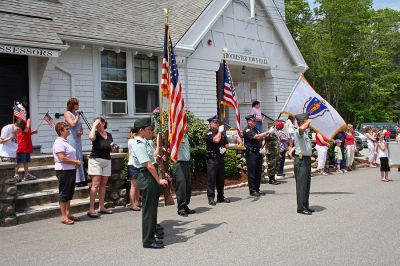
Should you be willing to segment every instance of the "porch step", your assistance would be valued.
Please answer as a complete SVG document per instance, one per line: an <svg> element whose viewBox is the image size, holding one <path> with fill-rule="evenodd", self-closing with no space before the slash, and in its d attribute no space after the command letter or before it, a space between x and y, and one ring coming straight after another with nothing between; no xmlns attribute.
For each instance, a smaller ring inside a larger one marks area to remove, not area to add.
<svg viewBox="0 0 400 266"><path fill-rule="evenodd" d="M22 210L37 205L42 205L50 203L58 203L59 193L57 188L52 188L54 189L43 190L39 192L31 193L22 195L17 197L16 202L16 211ZM89 197L89 190L87 185L83 187L79 187L75 188L74 199L85 198Z"/></svg>
<svg viewBox="0 0 400 266"><path fill-rule="evenodd" d="M55 189L58 188L58 180L56 176L52 176L50 177L45 178L41 178L34 180L24 181L16 184L18 190L24 192L24 194L39 192L43 190Z"/></svg>
<svg viewBox="0 0 400 266"><path fill-rule="evenodd" d="M37 177L38 178L44 178L52 176L55 174L54 165L42 165L40 166L29 166L29 173ZM7 168L0 169L0 178L6 178L13 177L14 175L14 164L13 164ZM22 178L24 175L24 169L20 168L18 171L20 177Z"/></svg>
<svg viewBox="0 0 400 266"><path fill-rule="evenodd" d="M22 211L16 213L17 219L19 224L27 223L30 222L50 218L60 216L60 210L58 201L46 204L33 206L29 207ZM89 207L89 197L85 197L87 198L75 199L71 200L71 213L73 214L88 211ZM98 198L96 200L95 208L98 208Z"/></svg>

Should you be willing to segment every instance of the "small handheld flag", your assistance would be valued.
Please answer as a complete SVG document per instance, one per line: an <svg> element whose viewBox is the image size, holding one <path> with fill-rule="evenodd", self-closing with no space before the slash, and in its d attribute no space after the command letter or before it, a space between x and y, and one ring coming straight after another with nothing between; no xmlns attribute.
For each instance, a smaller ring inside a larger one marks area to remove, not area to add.
<svg viewBox="0 0 400 266"><path fill-rule="evenodd" d="M26 121L26 113L25 109L21 103L17 102L15 102L15 104L13 108L13 112L14 116L25 121Z"/></svg>

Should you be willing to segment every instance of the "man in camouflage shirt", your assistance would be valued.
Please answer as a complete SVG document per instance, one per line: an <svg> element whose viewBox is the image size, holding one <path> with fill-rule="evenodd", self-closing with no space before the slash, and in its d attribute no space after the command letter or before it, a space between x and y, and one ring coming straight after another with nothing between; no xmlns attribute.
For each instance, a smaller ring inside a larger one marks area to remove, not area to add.
<svg viewBox="0 0 400 266"><path fill-rule="evenodd" d="M279 157L279 140L277 134L276 129L274 128L273 132L266 137L265 140L265 145L267 164L267 170L269 179L268 183L270 184L277 185L281 184L275 178L275 176L277 172Z"/></svg>

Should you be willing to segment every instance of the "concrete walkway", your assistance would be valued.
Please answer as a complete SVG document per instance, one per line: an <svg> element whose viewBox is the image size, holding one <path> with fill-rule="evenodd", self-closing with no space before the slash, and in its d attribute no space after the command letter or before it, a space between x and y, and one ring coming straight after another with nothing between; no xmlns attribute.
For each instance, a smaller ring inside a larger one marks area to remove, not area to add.
<svg viewBox="0 0 400 266"><path fill-rule="evenodd" d="M287 179L280 186L262 185L262 190L268 194L260 198L250 198L246 187L226 191L226 195L233 201L229 204L219 204L214 207L208 206L205 195L193 196L191 205L198 213L185 218L176 215L176 206L159 207L159 220L165 228L166 236L165 240L166 248L162 250L150 250L141 248L141 213L117 209L113 215L104 215L98 220L91 219L81 214L82 221L70 226L62 225L57 218L39 221L8 228L0 228L0 265L256 265L399 265L400 257L399 241L400 237L400 176L394 168L390 174L393 181L388 183L379 181L379 170L366 168L339 175L319 176L312 177L310 204L317 212L310 216L296 214L295 183L294 179Z"/></svg>

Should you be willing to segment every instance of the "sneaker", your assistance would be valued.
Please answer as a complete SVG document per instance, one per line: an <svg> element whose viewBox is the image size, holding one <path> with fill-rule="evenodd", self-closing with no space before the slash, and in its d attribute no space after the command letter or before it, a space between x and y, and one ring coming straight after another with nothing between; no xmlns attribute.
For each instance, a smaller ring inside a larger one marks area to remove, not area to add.
<svg viewBox="0 0 400 266"><path fill-rule="evenodd" d="M29 175L25 176L25 180L36 180L37 178L31 174L27 174Z"/></svg>
<svg viewBox="0 0 400 266"><path fill-rule="evenodd" d="M22 181L22 180L19 175L15 175L14 178L18 184L19 183Z"/></svg>
<svg viewBox="0 0 400 266"><path fill-rule="evenodd" d="M340 174L344 173L340 170L335 171L339 174Z"/></svg>
<svg viewBox="0 0 400 266"><path fill-rule="evenodd" d="M348 171L344 169L342 171L343 173L347 173Z"/></svg>

